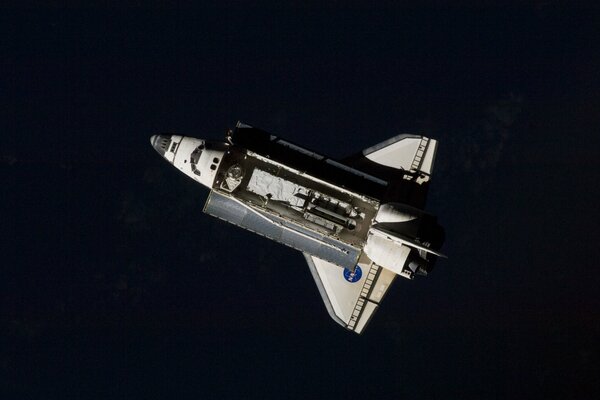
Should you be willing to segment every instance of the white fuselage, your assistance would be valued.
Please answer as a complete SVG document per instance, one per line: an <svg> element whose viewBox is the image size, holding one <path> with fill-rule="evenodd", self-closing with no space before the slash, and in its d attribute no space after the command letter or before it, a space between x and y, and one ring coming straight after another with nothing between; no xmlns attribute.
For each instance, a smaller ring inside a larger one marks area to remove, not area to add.
<svg viewBox="0 0 600 400"><path fill-rule="evenodd" d="M165 159L182 172L191 178L205 186L211 188L215 179L218 168L222 160L228 145L222 142L213 142L195 138L176 135L156 135L151 137L151 142L155 148ZM157 143L161 138L166 141L167 136L170 140L164 149L157 149Z"/></svg>

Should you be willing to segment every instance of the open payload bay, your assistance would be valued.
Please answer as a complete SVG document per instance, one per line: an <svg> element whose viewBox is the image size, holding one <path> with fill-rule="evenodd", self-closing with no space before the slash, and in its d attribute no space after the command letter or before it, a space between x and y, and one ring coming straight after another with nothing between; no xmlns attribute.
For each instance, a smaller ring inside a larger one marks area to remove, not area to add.
<svg viewBox="0 0 600 400"><path fill-rule="evenodd" d="M284 166L252 152L231 147L220 163L210 197L205 208L205 212L269 237L302 251L307 252L341 266L355 265L366 240L368 232L379 206L378 201L329 184L303 173ZM322 251L314 252L313 246L322 242ZM336 256L328 256L323 253L341 253ZM270 222L271 226L264 226L266 221ZM291 241L289 236L295 236L295 240ZM243 209L250 206L251 211ZM298 242L305 243L301 247Z"/></svg>

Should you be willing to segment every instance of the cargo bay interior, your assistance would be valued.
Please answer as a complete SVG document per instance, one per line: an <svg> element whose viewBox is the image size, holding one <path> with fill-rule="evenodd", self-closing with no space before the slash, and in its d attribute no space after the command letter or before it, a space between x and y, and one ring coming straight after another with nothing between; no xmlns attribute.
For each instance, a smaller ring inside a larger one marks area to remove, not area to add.
<svg viewBox="0 0 600 400"><path fill-rule="evenodd" d="M377 212L379 205L378 201L325 183L301 172L290 169L257 154L232 146L224 157L217 172L213 190L230 194L243 203L266 212L273 214L352 245L359 245L365 242L368 230Z"/></svg>

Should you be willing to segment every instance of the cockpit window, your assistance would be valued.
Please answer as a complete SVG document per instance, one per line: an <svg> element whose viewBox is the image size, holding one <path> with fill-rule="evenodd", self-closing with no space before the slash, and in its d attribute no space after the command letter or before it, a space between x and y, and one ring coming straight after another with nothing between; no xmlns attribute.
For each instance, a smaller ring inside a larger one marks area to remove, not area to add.
<svg viewBox="0 0 600 400"><path fill-rule="evenodd" d="M199 146L191 153L190 160L190 162L195 165L198 161L202 152L202 151L203 145Z"/></svg>
<svg viewBox="0 0 600 400"><path fill-rule="evenodd" d="M190 161L192 172L197 175L200 176L201 174L200 170L197 169L196 164L197 164L202 152L202 150L204 147L203 145L199 145L191 154L190 157Z"/></svg>

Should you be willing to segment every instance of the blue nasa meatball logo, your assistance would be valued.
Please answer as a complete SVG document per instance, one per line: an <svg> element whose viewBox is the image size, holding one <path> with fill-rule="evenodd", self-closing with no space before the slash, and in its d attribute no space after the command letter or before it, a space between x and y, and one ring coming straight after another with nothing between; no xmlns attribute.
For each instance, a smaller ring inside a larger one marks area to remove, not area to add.
<svg viewBox="0 0 600 400"><path fill-rule="evenodd" d="M343 273L345 280L351 283L354 283L360 280L362 276L362 272L361 268L357 265L354 271L352 271L348 268L344 268Z"/></svg>

